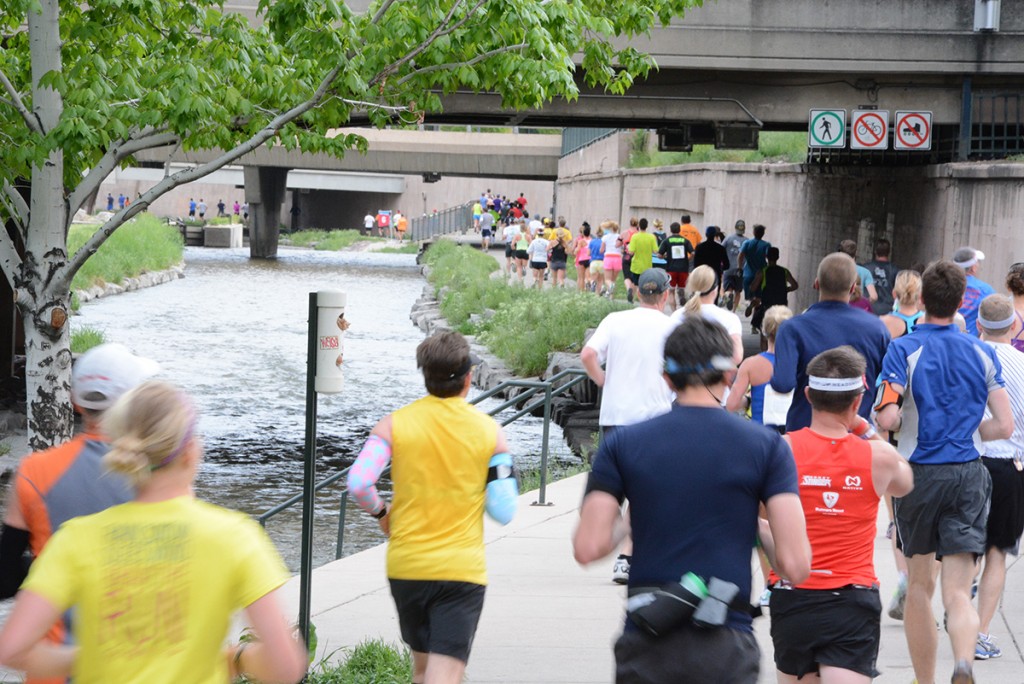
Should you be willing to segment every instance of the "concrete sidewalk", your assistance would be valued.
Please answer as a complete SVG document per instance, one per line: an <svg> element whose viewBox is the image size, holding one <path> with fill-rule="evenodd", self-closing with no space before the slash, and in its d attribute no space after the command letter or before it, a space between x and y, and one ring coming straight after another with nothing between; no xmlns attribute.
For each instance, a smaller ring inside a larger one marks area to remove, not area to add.
<svg viewBox="0 0 1024 684"><path fill-rule="evenodd" d="M571 540L587 475L581 475L550 485L547 498L551 506L530 506L537 497L536 491L521 497L519 513L513 523L503 529L487 520L485 533L490 585L466 678L470 682L547 683L601 683L613 681L612 641L621 630L625 589L610 582L611 560L582 569L572 560ZM313 615L323 655L376 636L400 644L397 620L385 577L385 549L382 545L316 569L314 573ZM1024 562L1009 567L1005 597L992 629L1004 654L1001 658L974 664L977 681L1004 684L1024 684ZM878 682L908 684L914 678L901 625L883 614ZM888 542L883 535L887 520L880 520L875 557L885 606L892 592L896 575ZM761 682L775 682L768 616L754 621L762 655ZM946 681L954 667L947 636L940 633L937 681ZM286 588L290 603L297 605L298 583L296 578ZM756 561L752 558L755 580L754 595L761 590ZM936 598L936 616L943 612Z"/></svg>

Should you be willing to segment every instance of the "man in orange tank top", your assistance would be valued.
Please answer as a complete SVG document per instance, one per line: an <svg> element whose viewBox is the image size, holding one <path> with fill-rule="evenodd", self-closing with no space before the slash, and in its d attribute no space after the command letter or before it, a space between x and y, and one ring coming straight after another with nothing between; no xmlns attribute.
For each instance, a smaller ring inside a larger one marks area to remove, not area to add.
<svg viewBox="0 0 1024 684"><path fill-rule="evenodd" d="M796 461L800 494L812 549L812 570L808 580L794 587L773 576L774 587L771 596L771 630L780 682L796 682L807 673L819 673L822 682L868 682L879 673L875 669L879 645L881 604L873 560L879 500L882 495L904 496L914 487L910 466L891 445L880 439L858 412L865 389L865 360L853 347L843 346L818 354L808 365L809 385L805 392L812 409L811 426L786 435ZM771 559L772 553L770 535L762 521L762 541Z"/></svg>

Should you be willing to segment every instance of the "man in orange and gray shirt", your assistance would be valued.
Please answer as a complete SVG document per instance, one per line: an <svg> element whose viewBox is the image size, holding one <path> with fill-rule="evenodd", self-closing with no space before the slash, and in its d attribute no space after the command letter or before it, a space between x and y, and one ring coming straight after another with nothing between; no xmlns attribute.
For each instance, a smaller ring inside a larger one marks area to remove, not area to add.
<svg viewBox="0 0 1024 684"><path fill-rule="evenodd" d="M109 443L99 430L103 412L111 406L126 392L157 372L160 368L155 362L136 356L121 344L102 344L83 354L74 365L72 375L72 400L83 420L83 432L64 444L26 456L19 465L9 497L0 538L0 599L14 596L25 577L32 559L38 557L54 531L67 520L97 512L132 499L133 493L126 481L103 470L102 459L109 449ZM64 624L57 624L47 636L58 643L64 642ZM34 684L65 681L57 680L28 680ZM25 556L26 548L31 551L31 558Z"/></svg>

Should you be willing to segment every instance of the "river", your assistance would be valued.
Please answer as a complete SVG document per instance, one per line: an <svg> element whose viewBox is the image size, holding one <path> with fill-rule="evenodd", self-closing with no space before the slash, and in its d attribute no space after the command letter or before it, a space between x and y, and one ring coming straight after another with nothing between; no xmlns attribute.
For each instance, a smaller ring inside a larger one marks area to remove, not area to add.
<svg viewBox="0 0 1024 684"><path fill-rule="evenodd" d="M415 348L424 336L409 320L409 311L425 285L413 256L370 252L327 252L282 248L278 260L249 260L248 250L185 249L186 277L171 283L84 304L72 327L88 326L102 330L108 340L122 343L162 364L161 377L179 385L195 397L206 458L196 483L198 497L255 515L301 491L305 409L306 336L309 292L326 288L347 292L346 318L352 323L345 336L345 389L338 395L322 395L318 401L318 480L349 464L377 419L424 394L421 377L415 365ZM333 559L339 509L339 489L333 487L317 498L314 552L316 566ZM300 506L267 522L269 532L292 570L298 569ZM350 504L346 514L345 556L383 541L374 521ZM509 437L518 458L528 460L539 451L540 420L528 419L510 426Z"/></svg>

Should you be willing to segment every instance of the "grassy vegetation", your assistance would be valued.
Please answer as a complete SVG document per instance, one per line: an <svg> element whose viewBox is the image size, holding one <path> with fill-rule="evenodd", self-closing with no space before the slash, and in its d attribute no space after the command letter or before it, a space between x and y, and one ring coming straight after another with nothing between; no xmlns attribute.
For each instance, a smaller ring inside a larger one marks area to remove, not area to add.
<svg viewBox="0 0 1024 684"><path fill-rule="evenodd" d="M0 457L5 456L9 454L12 448L10 444L6 443L0 443Z"/></svg>
<svg viewBox="0 0 1024 684"><path fill-rule="evenodd" d="M670 152L650 151L647 146L647 131L637 131L631 146L631 153L627 165L632 168L656 167L689 163L712 162L782 162L797 163L805 161L807 156L807 134L802 132L761 132L759 136L759 146L757 150L716 150L713 145L695 145L692 152Z"/></svg>
<svg viewBox="0 0 1024 684"><path fill-rule="evenodd" d="M556 461L549 463L548 469L547 484L590 471L590 463L582 462L570 462ZM540 483L540 467L519 470L520 494L539 489Z"/></svg>
<svg viewBox="0 0 1024 684"><path fill-rule="evenodd" d="M474 334L515 373L521 375L537 375L546 368L548 353L552 351L580 351L585 331L595 326L609 313L630 307L626 303L605 300L589 293L578 293L575 289L555 290L539 290L507 285L503 280L489 277L499 266L493 258L476 250L443 240L433 244L424 257L431 268L430 280L436 289L449 288L440 301L441 312L453 327L466 334ZM488 309L496 311L490 319L474 322L469 318Z"/></svg>
<svg viewBox="0 0 1024 684"><path fill-rule="evenodd" d="M183 242L177 227L166 224L150 214L142 214L115 231L94 255L90 257L76 275L72 283L72 290L82 289L107 283L119 284L127 278L137 276L144 272L160 271L181 262L183 257ZM69 254L74 254L98 228L94 225L73 225L68 236Z"/></svg>
<svg viewBox="0 0 1024 684"><path fill-rule="evenodd" d="M342 663L336 664L324 660L312 667L305 680L309 684L395 684L411 682L411 656L407 649L379 639L363 641L353 649Z"/></svg>
<svg viewBox="0 0 1024 684"><path fill-rule="evenodd" d="M83 326L71 331L71 352L77 354L84 353L90 349L106 342L104 331L87 326Z"/></svg>
<svg viewBox="0 0 1024 684"><path fill-rule="evenodd" d="M296 246L312 247L317 250L326 251L337 251L349 247L358 242L382 242L384 238L369 236L364 236L357 230L336 230L328 231L316 229L310 229L287 234L282 233L280 243Z"/></svg>
<svg viewBox="0 0 1024 684"><path fill-rule="evenodd" d="M399 247L387 247L377 250L381 253L398 254L417 254L419 251L419 244L415 242L411 242Z"/></svg>

